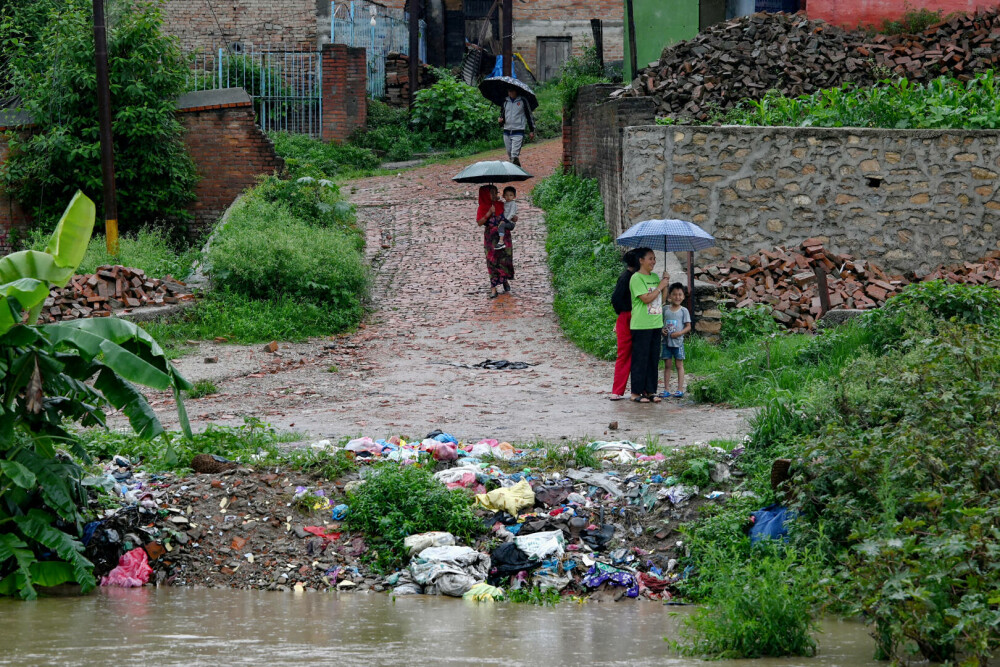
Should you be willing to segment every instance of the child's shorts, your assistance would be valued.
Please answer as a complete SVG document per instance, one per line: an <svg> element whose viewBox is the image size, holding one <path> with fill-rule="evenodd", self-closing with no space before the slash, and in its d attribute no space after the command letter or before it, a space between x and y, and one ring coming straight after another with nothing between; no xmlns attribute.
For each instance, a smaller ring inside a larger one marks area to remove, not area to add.
<svg viewBox="0 0 1000 667"><path fill-rule="evenodd" d="M684 349L683 345L679 346L668 346L665 342L661 342L661 360L677 359L682 362L685 358Z"/></svg>

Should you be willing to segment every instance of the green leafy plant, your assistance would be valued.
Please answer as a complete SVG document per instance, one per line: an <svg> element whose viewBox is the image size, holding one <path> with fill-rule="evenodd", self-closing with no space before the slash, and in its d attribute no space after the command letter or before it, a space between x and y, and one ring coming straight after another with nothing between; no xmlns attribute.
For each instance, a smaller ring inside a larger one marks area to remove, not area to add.
<svg viewBox="0 0 1000 667"><path fill-rule="evenodd" d="M375 561L380 568L387 569L404 562L407 556L403 543L404 538L410 535L431 531L448 531L459 539L468 541L483 531L481 523L472 511L472 498L464 489L448 489L434 478L431 470L417 465L399 466L393 462L378 467L357 490L347 496L350 509L347 521L349 529L363 531L376 552Z"/></svg>
<svg viewBox="0 0 1000 667"><path fill-rule="evenodd" d="M0 528L0 595L19 595L27 600L38 596L37 586L51 586L76 581L84 592L95 585L91 564L82 555L83 548L78 539L86 496L82 481L82 468L73 460L91 461L85 449L67 428L67 424L104 425L106 406L122 410L140 437L153 438L164 430L135 383L161 390L173 389L182 429L191 434L179 391L191 388L167 360L158 345L146 332L129 322L115 318L81 320L41 326L33 325L51 286L65 286L83 257L94 225L94 204L79 191L66 209L44 251L26 250L0 258Z"/></svg>
<svg viewBox="0 0 1000 667"><path fill-rule="evenodd" d="M9 23L0 37L4 52L10 54L9 69L14 92L20 97L22 109L33 117L35 131L25 134L9 133L10 154L0 173L0 185L31 211L38 225L52 224L59 216L61 204L79 188L94 196L102 192L99 143L94 44L90 3L83 0L70 0L55 6L47 5L49 12L35 39L28 39ZM133 232L148 224L162 224L166 220L182 223L188 219L187 206L193 199L197 173L182 143L182 128L175 114L175 100L184 91L185 64L175 40L161 32L162 18L158 4L122 0L108 9L113 19L108 35L108 45L116 178L120 229Z"/></svg>
<svg viewBox="0 0 1000 667"><path fill-rule="evenodd" d="M219 390L216 384L210 380L199 380L195 382L194 381L192 389L187 392L187 398L196 399L218 393Z"/></svg>
<svg viewBox="0 0 1000 667"><path fill-rule="evenodd" d="M556 589L552 588L543 589L537 586L531 587L524 587L517 589L506 589L504 593L504 599L509 602L523 604L529 604L541 606L555 606L561 602L563 598Z"/></svg>
<svg viewBox="0 0 1000 667"><path fill-rule="evenodd" d="M443 146L455 146L486 137L499 139L500 131L497 121L499 113L495 106L483 98L479 91L448 74L443 74L433 86L417 91L411 111L411 125L418 130L425 130L433 136L435 144Z"/></svg>
<svg viewBox="0 0 1000 667"><path fill-rule="evenodd" d="M908 9L899 20L884 19L881 25L880 32L890 35L911 34L917 34L942 21L944 17L942 10L933 11L926 8L914 9L908 2L904 4Z"/></svg>
<svg viewBox="0 0 1000 667"><path fill-rule="evenodd" d="M311 138L306 135L281 132L274 132L269 135L274 144L277 154L284 159L286 170L293 179L305 176L316 178L331 178L335 176L355 172L366 173L378 167L380 160L371 150L357 145L327 143Z"/></svg>
<svg viewBox="0 0 1000 667"><path fill-rule="evenodd" d="M757 304L742 308L732 308L722 304L720 310L722 315L720 337L723 343L727 345L737 344L779 332L779 328L771 313L771 308L763 304Z"/></svg>
<svg viewBox="0 0 1000 667"><path fill-rule="evenodd" d="M574 56L567 60L560 70L557 84L559 88L561 102L563 110L572 110L580 88L587 85L611 82L597 57L596 47L587 47L581 55Z"/></svg>

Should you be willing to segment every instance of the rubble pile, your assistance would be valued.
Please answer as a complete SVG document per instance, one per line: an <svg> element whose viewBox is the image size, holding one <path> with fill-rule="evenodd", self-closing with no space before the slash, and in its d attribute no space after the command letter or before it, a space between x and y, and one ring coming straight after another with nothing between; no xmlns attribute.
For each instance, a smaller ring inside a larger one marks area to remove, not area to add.
<svg viewBox="0 0 1000 667"><path fill-rule="evenodd" d="M352 455L359 468L334 481L304 472L270 467L260 471L243 462L211 474L148 474L132 461L117 455L104 466L103 484L119 496L121 509L108 509L85 529L87 551L103 576L123 557L141 548L152 570L147 579L155 584L277 590L391 591L395 594L439 594L492 600L510 589L537 587L600 600L631 598L662 600L671 598L673 585L683 574L676 565L683 548L677 526L694 518L702 506L727 499L733 461L743 448L729 452L705 445L665 453L644 454L644 446L625 441L588 444L598 466L548 470L552 451L522 450L492 439L466 445L439 431L419 442L359 438L340 446L321 440L310 447L330 455ZM368 465L413 465L434 465L436 480L450 488L467 489L483 522L482 534L472 544L462 545L449 533L423 533L405 539L411 560L393 574L375 574L365 535L348 531L346 492L365 481Z"/></svg>
<svg viewBox="0 0 1000 667"><path fill-rule="evenodd" d="M409 59L408 55L395 52L391 52L387 55L385 63L385 102L391 106L398 107L408 107L410 103ZM432 69L424 64L419 64L419 81L421 90L434 84L437 79Z"/></svg>
<svg viewBox="0 0 1000 667"><path fill-rule="evenodd" d="M941 279L951 283L965 283L1000 287L1000 252L994 251L980 262L966 262L957 266L939 268L923 277L888 275L873 263L826 250L819 239L812 238L804 240L797 252L781 246L744 256L733 255L725 262L695 269L695 278L717 285L732 296L738 308L759 304L769 305L774 319L788 329L805 331L812 329L821 313L821 303L816 267L826 274L830 309L853 309L864 310L880 307L911 283Z"/></svg>
<svg viewBox="0 0 1000 667"><path fill-rule="evenodd" d="M759 99L772 88L787 96L798 96L850 82L866 86L888 77L900 77L923 82L948 73L961 79L997 67L1000 60L1000 8L971 15L952 17L916 35L873 35L863 31L850 31L798 14L754 14L711 26L692 39L664 49L660 59L639 72L631 84L611 96L653 96L659 116L686 117L708 120L715 112L728 110L744 99Z"/></svg>
<svg viewBox="0 0 1000 667"><path fill-rule="evenodd" d="M143 270L117 265L98 266L95 273L75 275L64 288L51 288L49 297L45 300L40 320L44 323L85 318L110 316L113 310L138 308L144 306L173 304L194 298L185 285L169 276L162 279L148 277Z"/></svg>

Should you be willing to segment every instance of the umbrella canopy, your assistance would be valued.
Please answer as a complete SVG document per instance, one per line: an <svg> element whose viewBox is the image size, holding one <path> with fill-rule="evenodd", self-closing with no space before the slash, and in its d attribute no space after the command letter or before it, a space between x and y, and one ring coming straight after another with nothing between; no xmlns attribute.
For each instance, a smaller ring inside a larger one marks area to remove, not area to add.
<svg viewBox="0 0 1000 667"><path fill-rule="evenodd" d="M482 184L524 181L533 177L518 166L506 161L482 161L469 166L464 169L451 180L458 182Z"/></svg>
<svg viewBox="0 0 1000 667"><path fill-rule="evenodd" d="M502 76L485 78L479 85L479 89L486 99L499 106L503 105L504 100L508 95L508 91L511 87L515 88L519 91L519 95L527 100L531 110L535 110L538 106L538 100L536 95L526 84L515 78Z"/></svg>
<svg viewBox="0 0 1000 667"><path fill-rule="evenodd" d="M646 247L665 252L690 252L716 246L715 238L693 223L679 220L647 220L634 225L616 239L618 244L627 247Z"/></svg>

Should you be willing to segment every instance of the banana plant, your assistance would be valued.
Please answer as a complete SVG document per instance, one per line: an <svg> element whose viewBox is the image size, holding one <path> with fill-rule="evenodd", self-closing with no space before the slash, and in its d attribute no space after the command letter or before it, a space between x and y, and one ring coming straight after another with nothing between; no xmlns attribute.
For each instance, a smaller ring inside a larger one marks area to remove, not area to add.
<svg viewBox="0 0 1000 667"><path fill-rule="evenodd" d="M139 435L150 439L165 431L137 385L174 392L182 432L190 437L190 427L179 392L193 386L175 370L156 341L137 325L117 318L98 318L38 325L37 319L52 286L65 286L83 259L94 225L95 204L79 191L69 204L44 251L22 251L0 259L0 595L18 595L29 600L37 595L36 587L77 581L85 592L94 586L93 565L82 555L83 547L78 540L86 502L81 467L69 457L57 455L61 447L86 464L90 462L88 453L66 425L105 425L105 407L121 410Z"/></svg>

